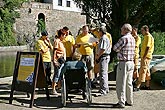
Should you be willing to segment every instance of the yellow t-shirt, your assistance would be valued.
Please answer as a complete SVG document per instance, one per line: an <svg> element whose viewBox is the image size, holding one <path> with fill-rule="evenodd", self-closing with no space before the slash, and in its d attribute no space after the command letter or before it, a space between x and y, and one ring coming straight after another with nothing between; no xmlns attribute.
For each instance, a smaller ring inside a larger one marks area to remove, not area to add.
<svg viewBox="0 0 165 110"><path fill-rule="evenodd" d="M99 33L99 31L95 30L94 29L93 33L96 37L100 39L101 37ZM106 32L106 34L109 39L111 45L112 47L112 38L110 33Z"/></svg>
<svg viewBox="0 0 165 110"><path fill-rule="evenodd" d="M154 50L154 39L151 34L147 34L149 35L145 35L144 38L143 43L142 41L141 54L141 58L143 58L147 47L149 47L149 51L146 56L148 58L152 58L152 54Z"/></svg>
<svg viewBox="0 0 165 110"><path fill-rule="evenodd" d="M139 57L139 46L141 43L141 38L139 36L135 38L135 44L136 42L135 47L135 59L138 59Z"/></svg>
<svg viewBox="0 0 165 110"><path fill-rule="evenodd" d="M44 43L44 41L40 39L37 41L37 48L39 52L41 53L42 56L43 62L51 62L51 54L50 54L50 48L48 48L48 46ZM47 51L44 54L43 51ZM44 50L42 51L42 50ZM52 46L52 45L51 46Z"/></svg>
<svg viewBox="0 0 165 110"><path fill-rule="evenodd" d="M112 48L112 38L110 33L106 32L106 34L109 39L111 46Z"/></svg>
<svg viewBox="0 0 165 110"><path fill-rule="evenodd" d="M73 46L75 43L74 37L70 35L68 35L68 37L67 35L63 41L64 46L66 51L66 57L72 57L73 50Z"/></svg>
<svg viewBox="0 0 165 110"><path fill-rule="evenodd" d="M95 30L92 32L97 38L98 38L100 39L101 35L100 37L99 31Z"/></svg>
<svg viewBox="0 0 165 110"><path fill-rule="evenodd" d="M93 52L93 46L88 42L90 37L92 36L93 37L91 34L88 34L84 36L85 35L81 34L77 36L76 39L76 44L81 44L80 48L78 48L79 52L83 55L91 55Z"/></svg>

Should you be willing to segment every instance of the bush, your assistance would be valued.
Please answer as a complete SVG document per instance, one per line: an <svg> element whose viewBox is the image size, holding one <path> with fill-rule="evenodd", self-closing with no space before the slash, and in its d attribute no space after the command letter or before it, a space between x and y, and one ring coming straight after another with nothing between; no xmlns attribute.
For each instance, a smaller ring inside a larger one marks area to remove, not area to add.
<svg viewBox="0 0 165 110"><path fill-rule="evenodd" d="M154 38L154 46L155 46L154 50L154 54L159 55L165 55L165 33L159 32L153 32L152 34Z"/></svg>
<svg viewBox="0 0 165 110"><path fill-rule="evenodd" d="M151 33L154 38L154 53L152 54L157 55L165 55L165 33L163 32L154 32L152 33ZM141 35L140 34L141 40L142 41L143 40L143 36ZM141 50L141 45L140 48Z"/></svg>

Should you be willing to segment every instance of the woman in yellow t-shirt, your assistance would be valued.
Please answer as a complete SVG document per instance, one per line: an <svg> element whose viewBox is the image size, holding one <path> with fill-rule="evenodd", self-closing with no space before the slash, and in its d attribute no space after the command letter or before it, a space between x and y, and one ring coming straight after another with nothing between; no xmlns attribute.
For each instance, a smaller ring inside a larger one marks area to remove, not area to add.
<svg viewBox="0 0 165 110"><path fill-rule="evenodd" d="M39 38L38 42L37 40L37 45L36 46L39 52L41 53L44 66L44 67L46 74L46 80L48 85L51 85L52 83L50 78L51 74L51 57L50 50L53 50L53 47L48 37L48 34L46 30L45 29L42 33L41 31L41 36L42 34L41 38Z"/></svg>

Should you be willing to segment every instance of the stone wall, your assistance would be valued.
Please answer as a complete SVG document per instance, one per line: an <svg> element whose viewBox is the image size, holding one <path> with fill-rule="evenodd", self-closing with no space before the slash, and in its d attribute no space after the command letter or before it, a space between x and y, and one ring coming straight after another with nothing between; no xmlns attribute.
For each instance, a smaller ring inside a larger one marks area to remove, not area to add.
<svg viewBox="0 0 165 110"><path fill-rule="evenodd" d="M49 34L49 36L54 36L56 31L57 30L65 26L68 26L73 34L75 36L77 33L79 28L86 23L86 17L79 12L65 11L52 9L52 4L38 3L25 3L20 10L18 10L20 13L20 18L17 19L15 25L14 23L14 28L17 34L17 36L21 37L24 36L31 36L35 34L36 34L37 30L38 15L41 13L45 14L46 28Z"/></svg>
<svg viewBox="0 0 165 110"><path fill-rule="evenodd" d="M23 51L28 51L29 49L29 45L25 45L21 46L10 46L0 47L0 54L4 54L3 53L4 52L5 53L6 52L10 52ZM1 53L1 52L2 52L2 53Z"/></svg>

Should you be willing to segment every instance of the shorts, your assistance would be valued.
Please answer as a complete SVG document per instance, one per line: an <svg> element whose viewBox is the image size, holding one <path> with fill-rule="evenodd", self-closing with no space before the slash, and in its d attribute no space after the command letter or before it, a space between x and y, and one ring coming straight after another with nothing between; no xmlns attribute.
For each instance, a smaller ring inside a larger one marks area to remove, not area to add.
<svg viewBox="0 0 165 110"><path fill-rule="evenodd" d="M139 74L139 78L137 79L141 82L145 82L147 80L151 80L150 71L149 67L151 59L147 58L145 59L141 59L141 64Z"/></svg>
<svg viewBox="0 0 165 110"><path fill-rule="evenodd" d="M81 60L83 62L86 64L88 71L92 70L94 67L94 58L93 54L89 55L82 55Z"/></svg>
<svg viewBox="0 0 165 110"><path fill-rule="evenodd" d="M134 67L133 78L136 79L139 77L138 68L138 62L139 62L138 58L135 58L134 61Z"/></svg>

